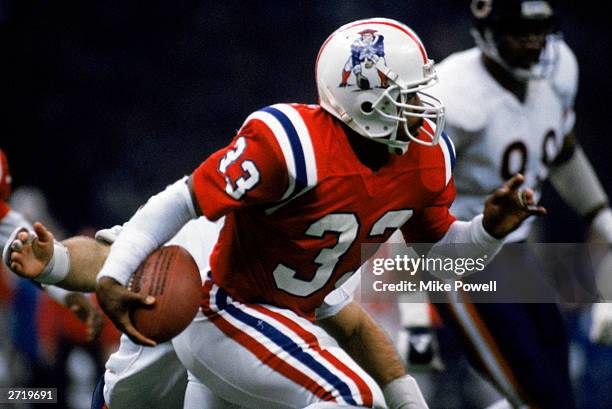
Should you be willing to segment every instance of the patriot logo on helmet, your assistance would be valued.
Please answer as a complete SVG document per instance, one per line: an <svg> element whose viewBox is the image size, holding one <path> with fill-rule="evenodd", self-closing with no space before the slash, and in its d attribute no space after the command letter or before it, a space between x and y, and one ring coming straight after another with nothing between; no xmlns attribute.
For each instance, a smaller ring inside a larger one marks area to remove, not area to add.
<svg viewBox="0 0 612 409"><path fill-rule="evenodd" d="M342 71L342 77L339 86L344 87L349 86L348 80L352 72L355 76L356 84L362 90L370 89L370 82L366 76L362 74L363 70L375 69L380 81L379 86L382 88L388 88L388 80L385 74L381 70L376 67L380 64L386 66L385 59L384 40L384 36L374 29L367 28L358 32L359 37L355 39L351 46L351 54L346 63Z"/></svg>

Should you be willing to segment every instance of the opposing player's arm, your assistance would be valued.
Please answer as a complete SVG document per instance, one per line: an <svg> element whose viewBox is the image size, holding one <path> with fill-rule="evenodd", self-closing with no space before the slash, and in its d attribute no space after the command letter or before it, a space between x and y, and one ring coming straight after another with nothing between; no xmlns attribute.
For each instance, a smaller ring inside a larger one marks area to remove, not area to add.
<svg viewBox="0 0 612 409"><path fill-rule="evenodd" d="M8 264L12 271L21 276L46 284L51 284L68 290L84 292L94 292L96 283L96 277L102 266L109 252L109 245L84 236L76 236L58 243L54 241L53 234L40 223L35 223L33 232L24 229L18 233L15 238L21 244L16 246L15 240L5 245L10 252ZM60 278L59 281L51 282L53 276Z"/></svg>
<svg viewBox="0 0 612 409"><path fill-rule="evenodd" d="M10 195L11 187L11 178L6 157L3 151L0 149L0 243L6 243L6 246L2 253L4 262L10 267L11 246L14 239L13 237L22 227L28 230L33 229L29 222L19 212L12 210L6 201ZM52 299L67 307L82 321L86 324L88 339L94 339L100 333L102 326L102 319L99 311L89 298L82 294L74 292L70 292L62 288L54 286L47 286L43 288ZM40 270L37 275L44 271Z"/></svg>
<svg viewBox="0 0 612 409"><path fill-rule="evenodd" d="M60 283L64 288L75 290L91 292L95 291L96 282L96 278L102 267L110 251L110 245L95 240L89 237L78 236L63 241L62 243L66 246L70 254L70 265L69 272L65 280Z"/></svg>
<svg viewBox="0 0 612 409"><path fill-rule="evenodd" d="M406 374L403 364L393 345L381 327L355 302L351 302L334 316L318 321L318 324L328 331L338 342L343 349L369 374L373 377L383 390L387 404L391 409L407 407L417 409L428 408L418 386L413 378Z"/></svg>
<svg viewBox="0 0 612 409"><path fill-rule="evenodd" d="M9 237L4 247L5 261L11 270L22 277L49 284L51 278L63 277L53 285L41 285L45 292L54 300L67 307L82 321L86 324L88 339L92 340L99 334L102 328L102 318L98 309L86 295L71 290L90 292L95 289L95 276L99 267L106 256L108 246L97 243L92 239L81 237L76 237L65 241L67 247L60 243L55 243L52 234L40 223L34 223L34 233L27 227L19 227ZM67 257L68 251L75 254L72 265L66 260L58 261L58 257ZM54 255L56 246L61 248L58 255ZM58 274L57 270L53 272L53 267L63 271Z"/></svg>
<svg viewBox="0 0 612 409"><path fill-rule="evenodd" d="M559 61L558 66L552 79L555 90L564 108L562 128L565 134L562 149L550 167L550 181L565 202L588 221L592 221L592 228L603 240L612 243L612 216L607 195L600 182L588 159L579 145L574 134L575 118L574 106L579 83L579 68L577 59L573 52L566 43L562 42L559 45Z"/></svg>
<svg viewBox="0 0 612 409"><path fill-rule="evenodd" d="M571 207L581 216L592 223L592 227L599 236L608 243L612 243L612 212L609 206L609 199L589 160L580 146L576 143L573 130L565 138L563 148L553 163L550 168L550 180L552 185L566 203Z"/></svg>

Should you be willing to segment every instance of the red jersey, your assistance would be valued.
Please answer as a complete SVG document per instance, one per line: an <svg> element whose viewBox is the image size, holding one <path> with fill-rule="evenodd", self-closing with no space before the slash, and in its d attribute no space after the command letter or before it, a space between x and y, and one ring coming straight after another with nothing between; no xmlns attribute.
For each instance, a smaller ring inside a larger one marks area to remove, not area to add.
<svg viewBox="0 0 612 409"><path fill-rule="evenodd" d="M9 171L8 162L6 156L0 148L0 220L4 218L10 209L6 201L10 195L11 185L11 177Z"/></svg>
<svg viewBox="0 0 612 409"><path fill-rule="evenodd" d="M405 237L413 242L435 242L441 238L455 219L448 211L456 193L450 170L454 162L452 146L447 137L435 148L412 143L405 155L391 155L387 164L375 172L361 163L353 151L341 123L318 105L278 104L255 112L249 116L230 145L209 157L193 174L196 199L204 215L212 220L227 216L211 259L212 280L237 301L264 303L291 309L300 315L313 320L314 312L341 277L355 272L361 265L361 243L384 243L396 229L401 227Z"/></svg>

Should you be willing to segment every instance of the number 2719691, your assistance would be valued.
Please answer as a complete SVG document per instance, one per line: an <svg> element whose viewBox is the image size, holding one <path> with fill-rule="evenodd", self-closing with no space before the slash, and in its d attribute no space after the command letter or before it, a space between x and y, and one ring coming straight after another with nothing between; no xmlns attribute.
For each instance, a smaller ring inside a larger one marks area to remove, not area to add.
<svg viewBox="0 0 612 409"><path fill-rule="evenodd" d="M55 388L0 388L4 392L0 394L0 403L7 403L14 402L12 403L41 402L55 402L57 399Z"/></svg>

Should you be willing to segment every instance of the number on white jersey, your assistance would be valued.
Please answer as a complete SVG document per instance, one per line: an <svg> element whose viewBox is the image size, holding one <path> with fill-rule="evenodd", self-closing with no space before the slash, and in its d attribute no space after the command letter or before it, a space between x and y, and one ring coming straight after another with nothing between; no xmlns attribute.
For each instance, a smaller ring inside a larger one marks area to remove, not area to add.
<svg viewBox="0 0 612 409"><path fill-rule="evenodd" d="M504 180L508 180L517 173L524 173L527 168L527 164L529 159L529 155L527 147L523 141L515 141L509 145L504 151L502 158L501 175ZM554 130L549 130L543 139L542 148L542 155L540 159L545 166L549 166L554 161L554 157L557 151L557 145L556 134Z"/></svg>

